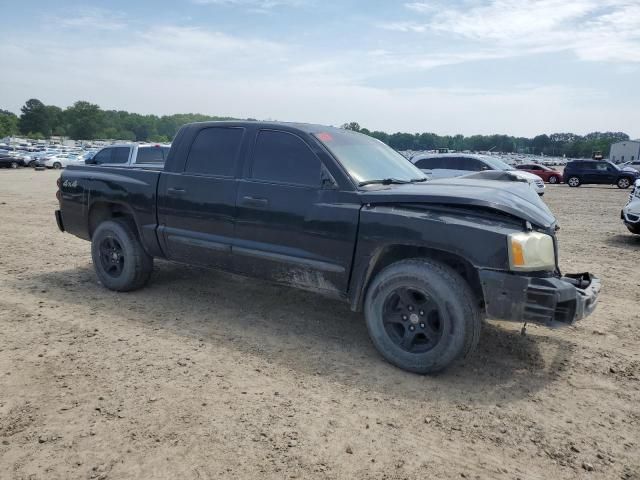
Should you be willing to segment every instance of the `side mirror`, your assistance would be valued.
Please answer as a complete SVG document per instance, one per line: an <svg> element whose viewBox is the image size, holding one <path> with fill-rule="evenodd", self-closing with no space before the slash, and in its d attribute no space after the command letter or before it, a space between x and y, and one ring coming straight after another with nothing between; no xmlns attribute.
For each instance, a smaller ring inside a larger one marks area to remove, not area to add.
<svg viewBox="0 0 640 480"><path fill-rule="evenodd" d="M88 159L85 159L84 163L88 165L94 165L98 163L92 158Z"/></svg>

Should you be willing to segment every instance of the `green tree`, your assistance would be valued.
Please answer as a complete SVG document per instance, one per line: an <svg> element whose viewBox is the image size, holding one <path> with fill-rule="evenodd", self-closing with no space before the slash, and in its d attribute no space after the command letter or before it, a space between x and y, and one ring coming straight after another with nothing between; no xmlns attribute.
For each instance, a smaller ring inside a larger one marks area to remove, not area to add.
<svg viewBox="0 0 640 480"><path fill-rule="evenodd" d="M350 130L358 132L362 129L361 128L358 122L348 122L350 123L346 123L341 126L342 129Z"/></svg>
<svg viewBox="0 0 640 480"><path fill-rule="evenodd" d="M98 134L103 129L103 113L99 106L85 101L76 101L73 106L66 109L64 113L68 127L67 133L71 138L81 140L89 140L97 138Z"/></svg>
<svg viewBox="0 0 640 480"><path fill-rule="evenodd" d="M15 136L18 132L18 117L12 112L5 110L0 110L0 139L9 136Z"/></svg>
<svg viewBox="0 0 640 480"><path fill-rule="evenodd" d="M21 114L18 125L20 133L24 134L33 133L39 133L44 136L50 136L50 129L48 115L46 107L39 99L29 99L21 109Z"/></svg>

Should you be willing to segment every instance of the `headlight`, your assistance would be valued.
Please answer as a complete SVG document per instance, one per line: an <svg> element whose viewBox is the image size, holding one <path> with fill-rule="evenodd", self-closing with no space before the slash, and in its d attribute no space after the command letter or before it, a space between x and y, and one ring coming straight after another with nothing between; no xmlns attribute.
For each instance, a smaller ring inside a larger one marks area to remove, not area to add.
<svg viewBox="0 0 640 480"><path fill-rule="evenodd" d="M510 269L516 271L555 270L555 255L553 238L549 235L537 232L520 232L508 235L508 246Z"/></svg>

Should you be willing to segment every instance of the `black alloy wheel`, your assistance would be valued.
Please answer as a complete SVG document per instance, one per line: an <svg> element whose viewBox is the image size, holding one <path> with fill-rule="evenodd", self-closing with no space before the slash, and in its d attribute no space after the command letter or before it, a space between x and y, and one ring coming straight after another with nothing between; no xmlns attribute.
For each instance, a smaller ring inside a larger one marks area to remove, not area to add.
<svg viewBox="0 0 640 480"><path fill-rule="evenodd" d="M123 249L121 245L115 237L109 236L103 239L99 246L101 266L108 275L115 278L119 277L122 273L125 262L125 257Z"/></svg>
<svg viewBox="0 0 640 480"><path fill-rule="evenodd" d="M443 327L440 310L435 302L427 293L417 289L408 287L399 287L388 295L383 307L383 320L385 329L390 339L403 350L409 353L425 353L433 349L438 343L442 337Z"/></svg>

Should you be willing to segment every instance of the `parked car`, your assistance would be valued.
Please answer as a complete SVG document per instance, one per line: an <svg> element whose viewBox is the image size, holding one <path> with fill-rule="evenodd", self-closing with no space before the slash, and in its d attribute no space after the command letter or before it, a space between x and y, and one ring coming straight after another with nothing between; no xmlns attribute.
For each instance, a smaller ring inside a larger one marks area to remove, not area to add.
<svg viewBox="0 0 640 480"><path fill-rule="evenodd" d="M640 171L640 161L630 161L632 162L628 162L619 165L620 168L625 170L631 168L635 170Z"/></svg>
<svg viewBox="0 0 640 480"><path fill-rule="evenodd" d="M448 178L469 174L475 172L494 170L511 172L513 175L526 181L533 190L541 196L544 195L545 189L544 181L539 176L523 171L518 170L504 162L498 159L486 155L455 153L450 153L446 154L421 154L412 158L411 162L433 179Z"/></svg>
<svg viewBox="0 0 640 480"><path fill-rule="evenodd" d="M625 189L632 185L636 179L640 177L640 172L629 170L622 170L612 163L607 161L599 160L575 160L567 163L563 175L563 181L571 187L577 187L583 184L594 184L617 185L618 188Z"/></svg>
<svg viewBox="0 0 640 480"><path fill-rule="evenodd" d="M0 154L0 168L11 168L16 169L22 166L22 161L16 157L6 154Z"/></svg>
<svg viewBox="0 0 640 480"><path fill-rule="evenodd" d="M170 146L162 145L115 144L100 150L90 158L85 160L85 164L94 164L108 166L138 166L147 168L164 165Z"/></svg>
<svg viewBox="0 0 640 480"><path fill-rule="evenodd" d="M525 171L533 174L543 179L543 181L553 184L561 183L562 179L562 173L547 166L536 164L526 164L522 165L518 165L515 167L519 170Z"/></svg>
<svg viewBox="0 0 640 480"><path fill-rule="evenodd" d="M74 154L59 154L57 155L52 155L41 158L37 161L37 165L43 166L47 168L59 169L68 167L70 165L83 163L82 157Z"/></svg>
<svg viewBox="0 0 640 480"><path fill-rule="evenodd" d="M623 208L621 212L621 218L628 229L631 233L640 235L640 180L636 180L635 183L634 188L629 197L628 203Z"/></svg>
<svg viewBox="0 0 640 480"><path fill-rule="evenodd" d="M164 165L146 169L97 165L70 166L58 179L59 210L55 212L58 228L89 241L96 275L105 287L119 292L141 288L150 280L154 257L215 268L309 290L347 301L354 311L363 311L373 344L389 362L407 370L420 373L437 372L473 351L478 342L483 317L559 326L572 324L594 311L601 282L590 274L561 275L557 260L556 218L525 182L503 182L461 177L427 181L423 173L390 147L364 134L319 125L260 122L201 122L180 128Z"/></svg>

